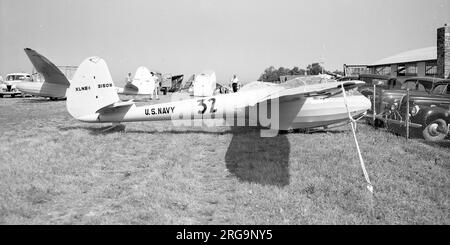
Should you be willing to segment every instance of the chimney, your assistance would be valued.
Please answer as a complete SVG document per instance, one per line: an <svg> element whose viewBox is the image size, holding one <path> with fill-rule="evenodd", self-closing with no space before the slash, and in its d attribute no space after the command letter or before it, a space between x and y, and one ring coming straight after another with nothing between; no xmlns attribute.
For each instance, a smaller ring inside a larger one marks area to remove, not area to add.
<svg viewBox="0 0 450 245"><path fill-rule="evenodd" d="M445 78L450 78L450 26L446 24L445 23L444 27L438 28L437 31L437 69L438 77Z"/></svg>

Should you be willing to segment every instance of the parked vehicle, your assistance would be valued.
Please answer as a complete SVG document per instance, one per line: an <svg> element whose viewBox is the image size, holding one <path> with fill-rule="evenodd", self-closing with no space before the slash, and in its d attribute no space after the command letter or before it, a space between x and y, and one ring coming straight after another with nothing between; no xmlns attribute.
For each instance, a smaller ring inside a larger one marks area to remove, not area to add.
<svg viewBox="0 0 450 245"><path fill-rule="evenodd" d="M172 87L168 89L168 92L176 92L180 90L182 86L184 75L176 75L171 77L172 85Z"/></svg>
<svg viewBox="0 0 450 245"><path fill-rule="evenodd" d="M10 95L8 96L14 97L18 95L23 95L16 87L17 84L21 82L29 81L33 81L32 77L30 74L26 73L10 73L12 74L7 74L6 79L5 77L4 81L0 81L0 97L4 97L6 95Z"/></svg>
<svg viewBox="0 0 450 245"><path fill-rule="evenodd" d="M163 74L165 75L161 75L159 80L160 84L160 90L165 96L167 93L168 92L175 92L181 89L182 84L184 76L185 75L179 75Z"/></svg>
<svg viewBox="0 0 450 245"><path fill-rule="evenodd" d="M414 128L421 129L423 137L427 140L434 141L443 139L448 135L450 120L450 80L426 77L415 77L406 79L399 89L392 89L376 91L375 95L376 123L382 125L387 123L405 127L407 118L409 116L409 127ZM409 101L407 97L407 91L409 88ZM407 115L407 109L409 105L409 115Z"/></svg>

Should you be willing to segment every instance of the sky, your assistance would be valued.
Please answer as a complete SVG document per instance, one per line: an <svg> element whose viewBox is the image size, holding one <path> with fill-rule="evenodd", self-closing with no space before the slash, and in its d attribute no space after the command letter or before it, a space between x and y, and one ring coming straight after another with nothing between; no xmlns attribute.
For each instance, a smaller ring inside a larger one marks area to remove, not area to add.
<svg viewBox="0 0 450 245"><path fill-rule="evenodd" d="M57 65L79 65L86 57L97 56L104 58L116 83L123 82L128 72L134 72L140 65L163 73L191 75L206 70L215 70L218 82L228 82L235 73L242 82L256 81L268 66L291 68L295 66L303 68L314 62L322 62L327 70L342 70L343 64L369 64L383 58L408 50L436 45L436 29L450 22L450 0L274 0L0 0L0 75L18 71L31 72L33 67L22 49L29 47L36 50Z"/></svg>

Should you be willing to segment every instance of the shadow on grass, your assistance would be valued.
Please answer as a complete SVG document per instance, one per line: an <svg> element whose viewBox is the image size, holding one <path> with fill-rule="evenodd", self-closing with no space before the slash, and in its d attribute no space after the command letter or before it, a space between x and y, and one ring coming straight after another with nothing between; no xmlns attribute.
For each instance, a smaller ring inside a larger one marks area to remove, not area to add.
<svg viewBox="0 0 450 245"><path fill-rule="evenodd" d="M290 144L285 133L274 137L260 137L260 128L252 128L232 127L231 130L233 137L227 150L225 157L226 166L230 173L234 174L241 181L266 185L285 186L289 184L289 164Z"/></svg>
<svg viewBox="0 0 450 245"><path fill-rule="evenodd" d="M344 133L349 131L347 130L339 130L333 129L329 130L325 129L317 129L313 130L297 130L292 133L301 134L339 134Z"/></svg>
<svg viewBox="0 0 450 245"><path fill-rule="evenodd" d="M109 126L100 127L84 126L76 126L62 127L58 127L59 130L63 131L78 130L78 129L90 131L88 132L92 135L104 135L117 132L125 132L125 125L119 124L121 125L113 126L115 127Z"/></svg>
<svg viewBox="0 0 450 245"><path fill-rule="evenodd" d="M30 103L52 103L57 102L64 101L67 99L63 99L51 100L47 98L39 97L31 97L27 98L21 98L21 101L17 103L29 104Z"/></svg>

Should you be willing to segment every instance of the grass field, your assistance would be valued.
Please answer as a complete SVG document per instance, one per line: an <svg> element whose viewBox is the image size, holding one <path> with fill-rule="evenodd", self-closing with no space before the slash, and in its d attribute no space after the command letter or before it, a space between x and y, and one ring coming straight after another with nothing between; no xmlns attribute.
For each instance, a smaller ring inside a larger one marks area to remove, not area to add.
<svg viewBox="0 0 450 245"><path fill-rule="evenodd" d="M175 127L169 122L152 122L126 123L125 131L102 131L109 124L89 124L76 121L65 111L65 101L50 101L38 98L2 98L0 102L0 224L450 224L450 141L428 143L420 139L406 140L391 133L362 124L358 124L358 137L369 174L375 189L373 196L367 191L353 141L349 125L329 131L309 134L296 133L280 135L273 138L259 138L259 130L229 127L212 128L192 127Z"/></svg>

